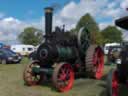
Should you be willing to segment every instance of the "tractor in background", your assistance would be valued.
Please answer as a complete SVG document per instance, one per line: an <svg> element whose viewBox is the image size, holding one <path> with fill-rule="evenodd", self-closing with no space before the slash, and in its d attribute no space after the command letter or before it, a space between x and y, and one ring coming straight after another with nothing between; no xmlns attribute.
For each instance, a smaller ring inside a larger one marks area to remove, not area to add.
<svg viewBox="0 0 128 96"><path fill-rule="evenodd" d="M119 96L120 89L119 91L120 84L128 85L128 42L122 42L120 48L122 50L118 51L117 50L114 54L113 52L113 56L114 58L113 63L117 64L116 69L113 69L109 72L107 80L107 90L108 96ZM122 28L126 30L128 30L128 16L121 18L115 21L115 24L121 28ZM122 96L121 94L120 96Z"/></svg>

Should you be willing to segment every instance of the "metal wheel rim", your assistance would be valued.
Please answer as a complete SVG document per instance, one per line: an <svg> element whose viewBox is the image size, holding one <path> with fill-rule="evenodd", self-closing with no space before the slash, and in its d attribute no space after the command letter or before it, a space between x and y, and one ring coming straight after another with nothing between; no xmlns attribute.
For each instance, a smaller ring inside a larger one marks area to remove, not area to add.
<svg viewBox="0 0 128 96"><path fill-rule="evenodd" d="M36 62L34 62L28 65L27 66L24 71L23 77L25 82L26 82L26 84L30 86L35 85L37 85L40 79L40 75L34 74L32 71L32 67L35 66Z"/></svg>
<svg viewBox="0 0 128 96"><path fill-rule="evenodd" d="M117 71L114 71L113 75L112 76L112 96L118 96L118 86L119 88L118 82Z"/></svg>
<svg viewBox="0 0 128 96"><path fill-rule="evenodd" d="M100 79L101 78L103 74L104 62L104 55L102 50L100 49L102 48L96 48L93 59L94 69L95 78L98 79Z"/></svg>
<svg viewBox="0 0 128 96"><path fill-rule="evenodd" d="M82 43L82 39L81 41L82 37L82 33L85 28L86 27L82 27L78 33L78 45L81 51L83 52L87 51L83 49L88 49L87 48L87 45L89 47L90 42L90 38L88 33L86 31L85 34L86 34L84 38L85 38L85 40L83 44ZM86 47L85 46L86 44ZM85 47L85 48L84 48L84 47Z"/></svg>
<svg viewBox="0 0 128 96"><path fill-rule="evenodd" d="M55 83L54 81L54 84L58 90L58 91L63 92L69 91L72 87L73 86L74 78L74 73L72 67L71 68L70 64L63 64L59 69L57 74L56 77L57 78Z"/></svg>

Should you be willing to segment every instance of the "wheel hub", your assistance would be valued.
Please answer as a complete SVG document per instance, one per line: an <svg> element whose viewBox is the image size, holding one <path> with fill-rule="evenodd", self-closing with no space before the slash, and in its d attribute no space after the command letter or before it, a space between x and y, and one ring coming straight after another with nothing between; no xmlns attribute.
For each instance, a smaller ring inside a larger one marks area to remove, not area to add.
<svg viewBox="0 0 128 96"><path fill-rule="evenodd" d="M40 75L38 74L33 73L33 70L32 70L35 65L36 67L36 63L38 62L34 62L28 65L27 66L24 71L24 75L22 76L24 76L24 80L26 83L26 84L30 86L38 84L40 80Z"/></svg>
<svg viewBox="0 0 128 96"><path fill-rule="evenodd" d="M58 64L58 65L55 69L54 73L53 74L53 82L55 86L59 91L64 92L70 90L72 88L74 79L74 73L72 68L70 64L67 64L63 63L65 64L61 63L63 64Z"/></svg>

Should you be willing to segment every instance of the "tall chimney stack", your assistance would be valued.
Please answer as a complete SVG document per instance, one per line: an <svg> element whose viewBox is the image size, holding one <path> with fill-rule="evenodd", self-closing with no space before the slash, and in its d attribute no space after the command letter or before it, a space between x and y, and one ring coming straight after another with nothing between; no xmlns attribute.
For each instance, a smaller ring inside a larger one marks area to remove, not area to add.
<svg viewBox="0 0 128 96"><path fill-rule="evenodd" d="M53 13L53 8L52 7L49 7L45 8L45 27L46 37L48 37L52 31L52 19L53 15L52 17Z"/></svg>

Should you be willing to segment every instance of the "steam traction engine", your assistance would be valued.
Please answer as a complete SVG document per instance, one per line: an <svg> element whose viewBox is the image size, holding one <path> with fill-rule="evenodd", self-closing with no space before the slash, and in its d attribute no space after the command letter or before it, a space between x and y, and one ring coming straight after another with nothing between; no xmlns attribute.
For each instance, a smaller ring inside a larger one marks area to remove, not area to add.
<svg viewBox="0 0 128 96"><path fill-rule="evenodd" d="M35 85L48 79L52 81L54 86L56 87L58 91L63 92L70 90L72 88L74 80L74 78L79 77L86 76L94 78L99 79L103 76L102 75L104 64L104 55L102 49L98 46L94 44L91 44L90 37L91 39L90 33L87 29L86 26L80 29L80 30L77 35L70 32L65 32L64 27L64 25L62 29L58 27L55 28L55 32L52 32L52 17L53 9L51 7L45 8L45 23L46 33L44 37L45 37L45 42L41 43L37 51L36 56L37 60L34 61L25 68L23 76L25 81L27 85L32 86L30 85Z"/></svg>
<svg viewBox="0 0 128 96"><path fill-rule="evenodd" d="M108 96L119 96L119 90L120 92L119 87L119 85L122 84L127 85L128 83L128 42L122 42L121 46L121 50L114 53L114 57L115 59L113 63L116 63L117 64L117 68L115 69L113 69L109 72L107 80L107 88ZM128 16L121 18L117 20L116 19L116 23L115 21L116 25L124 29L128 30ZM120 96L123 96L121 93Z"/></svg>

